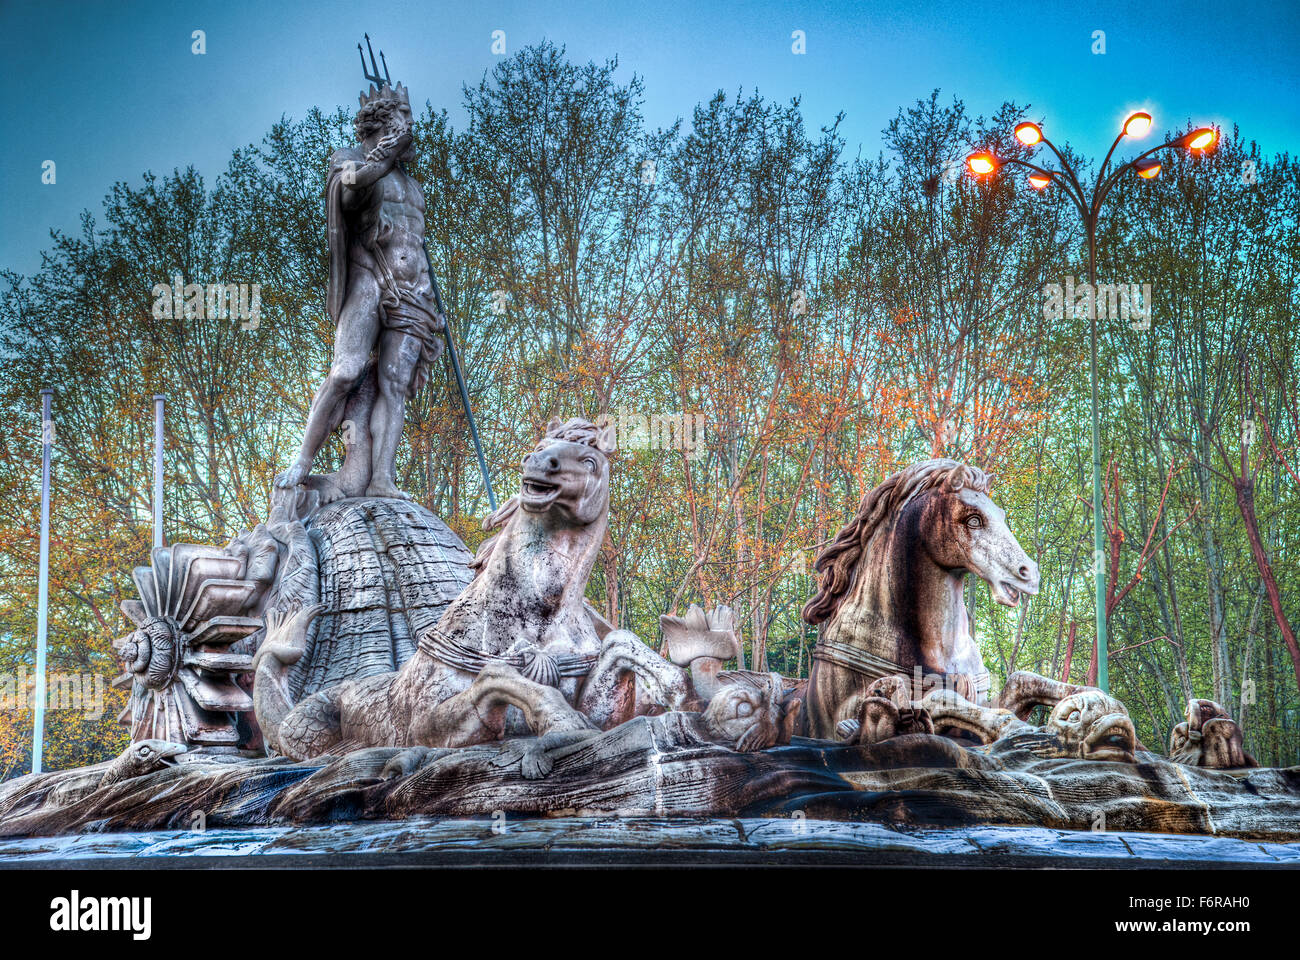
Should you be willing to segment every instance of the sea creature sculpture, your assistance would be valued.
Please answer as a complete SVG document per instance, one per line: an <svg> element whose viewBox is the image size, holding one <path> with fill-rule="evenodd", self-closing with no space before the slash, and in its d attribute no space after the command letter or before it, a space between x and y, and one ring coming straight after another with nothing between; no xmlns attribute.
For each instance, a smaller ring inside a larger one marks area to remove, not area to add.
<svg viewBox="0 0 1300 960"><path fill-rule="evenodd" d="M1171 732L1169 747L1169 758L1178 763L1215 769L1238 769L1258 766L1257 761L1244 750L1242 729L1223 706L1211 700L1194 698L1189 700L1184 720L1175 726Z"/></svg>

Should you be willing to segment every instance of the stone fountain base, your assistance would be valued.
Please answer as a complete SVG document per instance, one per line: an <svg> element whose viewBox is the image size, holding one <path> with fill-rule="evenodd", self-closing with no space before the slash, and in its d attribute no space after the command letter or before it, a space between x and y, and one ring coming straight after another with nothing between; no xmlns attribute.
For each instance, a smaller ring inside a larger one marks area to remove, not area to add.
<svg viewBox="0 0 1300 960"><path fill-rule="evenodd" d="M278 829L335 823L337 830L401 832L395 821L434 817L474 817L500 821L528 816L617 818L623 824L648 818L781 818L792 824L832 821L912 828L1031 827L1059 831L1163 833L1281 843L1300 840L1300 768L1224 772L1178 765L1152 754L1140 754L1136 764L1059 759L1059 744L1044 734L1022 734L974 749L938 736L910 735L863 747L796 738L789 746L742 754L700 738L696 714L675 713L635 719L585 742L551 750L554 768L545 779L526 779L507 745L496 743L454 750L409 751L375 748L298 763L281 758L191 757L184 763L97 788L94 769L27 776L0 787L0 837L24 837L152 831ZM258 834L257 845L287 843L280 834Z"/></svg>
<svg viewBox="0 0 1300 960"><path fill-rule="evenodd" d="M402 821L355 822L321 825L81 834L42 838L0 839L0 868L182 868L486 866L745 865L834 865L942 868L1202 869L1251 867L1300 869L1300 845L1211 837L1129 832L1079 832L1036 827L908 827L882 824L770 818L606 818L594 817L447 819L421 817Z"/></svg>

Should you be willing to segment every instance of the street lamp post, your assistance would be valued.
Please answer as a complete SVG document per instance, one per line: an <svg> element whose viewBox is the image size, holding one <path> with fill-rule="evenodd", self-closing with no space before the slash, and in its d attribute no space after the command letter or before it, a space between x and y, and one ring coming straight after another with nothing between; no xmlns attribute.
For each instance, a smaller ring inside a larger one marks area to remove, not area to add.
<svg viewBox="0 0 1300 960"><path fill-rule="evenodd" d="M972 153L967 159L967 170L977 178L991 177L1006 163L1029 169L1028 181L1035 190L1042 190L1055 182L1072 201L1083 222L1088 246L1088 281L1092 305L1089 311L1092 468L1092 495L1098 686L1109 693L1104 530L1102 516L1101 451L1099 428L1097 314L1096 305L1096 234L1102 203L1118 180L1130 170L1143 179L1155 179L1162 168L1155 155L1166 149L1179 148L1202 153L1214 147L1219 134L1211 127L1195 129L1148 150L1108 173L1111 160L1117 147L1125 137L1141 138L1149 132L1152 121L1150 114L1138 112L1128 117L1101 165L1090 194L1086 192L1076 172L1056 146L1045 137L1037 124L1026 121L1017 125L1014 132L1017 140L1028 149L1044 143L1057 158L1060 170L1052 170L1020 158L1000 156L988 150Z"/></svg>

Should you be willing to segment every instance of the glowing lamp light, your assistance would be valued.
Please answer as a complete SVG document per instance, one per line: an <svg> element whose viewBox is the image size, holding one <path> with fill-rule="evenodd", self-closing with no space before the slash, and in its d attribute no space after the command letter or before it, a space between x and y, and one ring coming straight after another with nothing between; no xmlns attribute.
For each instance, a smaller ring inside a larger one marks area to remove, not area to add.
<svg viewBox="0 0 1300 960"><path fill-rule="evenodd" d="M1213 148L1217 141L1217 131L1212 128L1202 128L1187 134L1186 145L1189 149L1203 151Z"/></svg>
<svg viewBox="0 0 1300 960"><path fill-rule="evenodd" d="M1123 131L1126 136L1137 138L1144 137L1150 130L1152 123L1152 119L1150 115L1144 112L1138 112L1131 115L1125 122Z"/></svg>
<svg viewBox="0 0 1300 960"><path fill-rule="evenodd" d="M988 175L994 172L998 165L992 155L986 152L970 154L967 159L967 166L969 171L978 176Z"/></svg>
<svg viewBox="0 0 1300 960"><path fill-rule="evenodd" d="M1144 179L1153 179L1159 176L1162 166L1160 162L1156 160L1147 160L1138 164L1135 169L1138 176Z"/></svg>
<svg viewBox="0 0 1300 960"><path fill-rule="evenodd" d="M1041 190L1047 187L1051 182L1051 178L1045 174L1035 172L1028 175L1028 182L1037 190Z"/></svg>
<svg viewBox="0 0 1300 960"><path fill-rule="evenodd" d="M1033 146L1042 141L1043 137L1041 130L1037 125L1031 122L1022 122L1016 126L1014 132L1017 139L1026 146Z"/></svg>

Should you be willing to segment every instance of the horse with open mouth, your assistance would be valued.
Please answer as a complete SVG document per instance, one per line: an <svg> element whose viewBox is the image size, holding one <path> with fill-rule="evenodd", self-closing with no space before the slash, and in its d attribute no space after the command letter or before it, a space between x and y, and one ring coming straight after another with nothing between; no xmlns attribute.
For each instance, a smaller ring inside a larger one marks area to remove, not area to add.
<svg viewBox="0 0 1300 960"><path fill-rule="evenodd" d="M948 459L934 459L908 466L866 493L855 516L818 557L814 568L822 575L819 592L802 609L805 621L820 626L801 725L804 735L831 739L840 720L853 718L867 686L878 677L920 672L939 676L973 700L983 700L990 685L963 601L963 579L968 572L988 582L994 600L1011 608L1039 589L1039 570L1008 529L1005 512L989 498L991 476L977 468Z"/></svg>
<svg viewBox="0 0 1300 960"><path fill-rule="evenodd" d="M520 491L484 522L494 535L482 544L472 565L476 577L419 636L416 652L396 670L347 680L294 702L287 685L287 670L304 654L307 627L321 606L300 604L296 612L273 616L255 659L254 710L269 748L297 760L373 746L460 747L512 737L583 736L632 718L637 683L654 705L671 710L683 706L691 692L685 672L628 632L597 621L584 601L584 593L609 523L609 454L614 448L614 429L577 418L564 422L556 418L523 462Z"/></svg>

